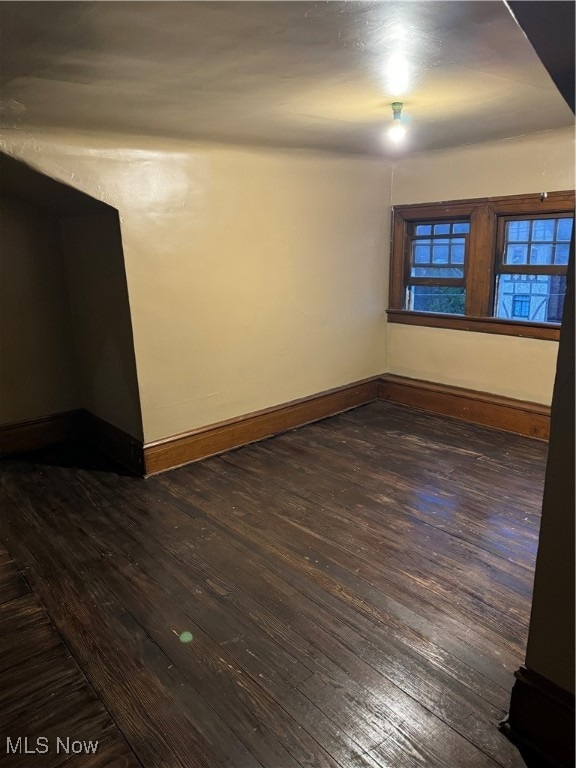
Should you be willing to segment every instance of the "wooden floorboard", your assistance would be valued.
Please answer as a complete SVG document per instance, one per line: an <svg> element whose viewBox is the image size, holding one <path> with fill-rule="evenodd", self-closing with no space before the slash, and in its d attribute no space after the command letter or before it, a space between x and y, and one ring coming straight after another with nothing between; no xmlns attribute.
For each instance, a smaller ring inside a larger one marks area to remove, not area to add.
<svg viewBox="0 0 576 768"><path fill-rule="evenodd" d="M28 768L38 765L54 768L65 764L74 768L103 768L107 766L134 768L140 764L60 637L54 625L5 548L0 546L0 762L5 768ZM97 742L86 748L82 743Z"/></svg>
<svg viewBox="0 0 576 768"><path fill-rule="evenodd" d="M6 549L0 543L0 606L30 592L30 588L28 584Z"/></svg>
<svg viewBox="0 0 576 768"><path fill-rule="evenodd" d="M0 534L27 579L0 548L0 609L7 631L0 653L0 671L10 685L0 693L2 732L22 726L22 712L27 713L28 727L55 735L70 728L118 748L118 727L132 750L109 763L174 768L290 768L300 766L335 768L525 766L523 758L496 728L507 709L514 671L524 660L546 453L543 443L379 402L145 481L123 475L74 446L2 461ZM51 716L37 702L47 695L61 707ZM25 664L18 663L22 638L29 648ZM87 685L92 698L81 703Z"/></svg>

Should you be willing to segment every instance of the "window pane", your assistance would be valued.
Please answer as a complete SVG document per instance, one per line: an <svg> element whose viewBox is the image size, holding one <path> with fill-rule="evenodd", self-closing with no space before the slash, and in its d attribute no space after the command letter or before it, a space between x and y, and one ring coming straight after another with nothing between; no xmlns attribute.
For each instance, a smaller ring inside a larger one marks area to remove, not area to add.
<svg viewBox="0 0 576 768"><path fill-rule="evenodd" d="M507 228L506 239L509 241L528 241L530 238L530 220L521 220L519 221L511 221L507 223L506 230Z"/></svg>
<svg viewBox="0 0 576 768"><path fill-rule="evenodd" d="M546 244L547 245L541 244L537 245L532 245L530 249L530 265L549 265L552 263L553 251L553 246Z"/></svg>
<svg viewBox="0 0 576 768"><path fill-rule="evenodd" d="M563 218L558 220L557 240L562 241L570 241L572 232L573 222L573 218Z"/></svg>
<svg viewBox="0 0 576 768"><path fill-rule="evenodd" d="M470 225L469 222L457 222L453 224L453 233L458 234L462 234L469 233L470 229Z"/></svg>
<svg viewBox="0 0 576 768"><path fill-rule="evenodd" d="M542 220L533 220L532 237L533 241L554 241L555 219L544 219Z"/></svg>
<svg viewBox="0 0 576 768"><path fill-rule="evenodd" d="M465 248L464 244L460 244L460 240L453 240L453 244L451 246L450 257L450 261L455 264L463 264L465 255Z"/></svg>
<svg viewBox="0 0 576 768"><path fill-rule="evenodd" d="M465 295L465 289L461 287L429 286L410 286L408 292L408 309L416 311L443 313L460 315L464 315Z"/></svg>
<svg viewBox="0 0 576 768"><path fill-rule="evenodd" d="M556 275L552 275L549 297L547 312L547 322L561 323L563 311L564 301L566 290L566 276Z"/></svg>
<svg viewBox="0 0 576 768"><path fill-rule="evenodd" d="M505 247L504 264L553 265L551 264L564 265L568 262L568 247L573 225L573 219L568 217L558 218L553 217L545 219L507 221L505 231Z"/></svg>
<svg viewBox="0 0 576 768"><path fill-rule="evenodd" d="M554 264L559 265L564 265L568 264L569 252L569 243L563 243L555 246Z"/></svg>
<svg viewBox="0 0 576 768"><path fill-rule="evenodd" d="M430 241L418 241L414 243L413 251L414 255L414 263L418 264L425 263L430 263L431 257L431 252Z"/></svg>
<svg viewBox="0 0 576 768"><path fill-rule="evenodd" d="M506 249L504 263L509 264L526 264L528 255L528 246L526 245L509 244Z"/></svg>
<svg viewBox="0 0 576 768"><path fill-rule="evenodd" d="M429 224L421 223L414 224L414 234L411 238L411 248L410 277L415 278L451 280L462 280L465 275L466 247L467 241L462 232L453 235L453 229L458 226L468 232L470 226L468 222L457 222L447 221ZM418 302L427 302L431 301L426 291L430 290L430 286L422 286L426 289L419 295ZM433 289L443 295L443 288ZM439 309L426 311L445 311ZM454 289L448 286L450 292ZM433 300L438 301L438 295Z"/></svg>
<svg viewBox="0 0 576 768"><path fill-rule="evenodd" d="M433 262L436 264L448 263L449 257L449 250L448 241L442 241L441 240L442 244L435 244L433 248Z"/></svg>
<svg viewBox="0 0 576 768"><path fill-rule="evenodd" d="M566 288L566 277L562 275L517 275L503 274L498 276L496 288L495 316L504 319L524 320L532 322L540 322L557 323L561 322L563 305Z"/></svg>
<svg viewBox="0 0 576 768"><path fill-rule="evenodd" d="M421 277L464 278L465 241L461 238L435 238L431 240L419 240L413 241L413 258L411 268L411 277Z"/></svg>

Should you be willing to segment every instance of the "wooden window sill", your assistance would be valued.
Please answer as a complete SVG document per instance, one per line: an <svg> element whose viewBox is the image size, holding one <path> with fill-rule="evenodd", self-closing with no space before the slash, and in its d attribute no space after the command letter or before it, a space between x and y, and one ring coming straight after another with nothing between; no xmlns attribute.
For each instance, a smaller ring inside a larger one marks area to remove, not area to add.
<svg viewBox="0 0 576 768"><path fill-rule="evenodd" d="M532 323L525 323L518 321L504 320L497 318L488 318L459 316L394 309L388 309L387 313L389 322L422 326L444 328L459 330L515 336L545 340L559 341L560 327L555 325Z"/></svg>

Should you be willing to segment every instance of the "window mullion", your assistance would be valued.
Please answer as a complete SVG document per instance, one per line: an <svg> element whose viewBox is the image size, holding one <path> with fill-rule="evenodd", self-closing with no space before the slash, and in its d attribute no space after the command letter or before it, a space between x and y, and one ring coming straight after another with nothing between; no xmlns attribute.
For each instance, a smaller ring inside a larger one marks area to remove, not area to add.
<svg viewBox="0 0 576 768"><path fill-rule="evenodd" d="M407 236L407 224L404 218L394 211L392 224L391 243L391 262L389 296L389 307L395 309L404 309L407 272L409 239Z"/></svg>
<svg viewBox="0 0 576 768"><path fill-rule="evenodd" d="M481 204L472 212L466 275L466 315L478 317L487 317L491 315L491 305L493 290L493 278L494 252L496 228L496 217L492 208L487 204Z"/></svg>

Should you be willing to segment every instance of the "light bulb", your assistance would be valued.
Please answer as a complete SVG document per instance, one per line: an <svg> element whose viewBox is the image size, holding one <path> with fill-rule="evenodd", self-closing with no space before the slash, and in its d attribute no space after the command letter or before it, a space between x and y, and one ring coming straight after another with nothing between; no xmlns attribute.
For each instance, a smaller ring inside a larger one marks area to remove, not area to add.
<svg viewBox="0 0 576 768"><path fill-rule="evenodd" d="M399 143L405 138L406 130L405 128L399 120L395 119L393 124L388 131L388 138L395 143Z"/></svg>

